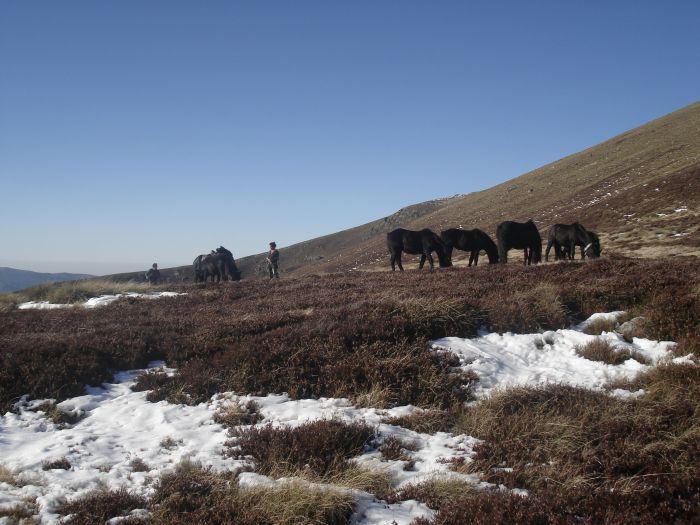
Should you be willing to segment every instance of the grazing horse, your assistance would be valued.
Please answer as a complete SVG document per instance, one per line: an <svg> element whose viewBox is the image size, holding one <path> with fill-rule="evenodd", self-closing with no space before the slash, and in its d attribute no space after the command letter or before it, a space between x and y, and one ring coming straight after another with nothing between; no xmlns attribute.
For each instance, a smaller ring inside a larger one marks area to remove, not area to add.
<svg viewBox="0 0 700 525"><path fill-rule="evenodd" d="M504 221L498 225L496 232L498 244L499 260L500 263L507 263L507 252L512 248L524 250L524 265L536 264L540 262L542 257L542 241L536 226L532 220L528 220L525 224L511 221Z"/></svg>
<svg viewBox="0 0 700 525"><path fill-rule="evenodd" d="M440 267L448 267L452 265L447 252L447 248L441 238L435 233L429 229L425 229L418 231L413 231L400 228L387 233L387 245L391 258L392 271L395 271L395 266L397 263L400 271L404 270L402 265L401 258L402 251L412 255L421 254L419 269L423 268L426 259L429 261L431 272L435 266L431 252L435 251L438 257Z"/></svg>
<svg viewBox="0 0 700 525"><path fill-rule="evenodd" d="M498 252L496 244L493 241L486 233L479 229L468 230L456 229L449 229L441 232L441 237L447 248L447 255L451 260L453 248L465 251L470 251L469 266L478 264L479 254L481 250L485 251L489 259L489 263L493 264L498 262Z"/></svg>
<svg viewBox="0 0 700 525"><path fill-rule="evenodd" d="M241 277L241 273L236 266L235 261L231 252L222 246L221 246L207 255L200 255L194 260L193 265L195 276L195 282L206 281L210 278L212 282L216 281L227 280L239 281Z"/></svg>
<svg viewBox="0 0 700 525"><path fill-rule="evenodd" d="M556 224L550 229L547 246L545 254L545 260L548 261L549 252L554 246L556 259L566 259L573 260L575 257L575 246L581 246L581 257L583 260L587 256L591 258L598 258L601 252L599 239L596 234L588 231L584 226L577 222L569 225L565 224Z"/></svg>

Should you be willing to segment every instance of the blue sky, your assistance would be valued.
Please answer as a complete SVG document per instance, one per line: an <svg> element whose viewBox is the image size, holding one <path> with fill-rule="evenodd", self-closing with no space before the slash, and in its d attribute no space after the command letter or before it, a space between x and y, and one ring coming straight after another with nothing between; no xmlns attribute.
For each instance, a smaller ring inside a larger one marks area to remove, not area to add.
<svg viewBox="0 0 700 525"><path fill-rule="evenodd" d="M484 189L594 144L696 101L700 84L700 2L591 1L483 2L439 1L202 1L3 1L0 10L0 265L36 270L102 273L145 269L155 260L163 267L190 263L195 256L223 244L239 257L264 251L273 239L280 247L375 220L416 202Z"/></svg>

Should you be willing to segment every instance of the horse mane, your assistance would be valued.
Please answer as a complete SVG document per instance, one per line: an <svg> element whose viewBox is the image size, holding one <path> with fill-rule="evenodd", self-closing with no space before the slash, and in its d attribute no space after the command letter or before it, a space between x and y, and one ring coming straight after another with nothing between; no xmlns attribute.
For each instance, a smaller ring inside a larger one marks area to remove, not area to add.
<svg viewBox="0 0 700 525"><path fill-rule="evenodd" d="M224 254L233 257L233 256L232 252L231 252L222 246L221 246L215 250L216 251L211 253L215 253Z"/></svg>

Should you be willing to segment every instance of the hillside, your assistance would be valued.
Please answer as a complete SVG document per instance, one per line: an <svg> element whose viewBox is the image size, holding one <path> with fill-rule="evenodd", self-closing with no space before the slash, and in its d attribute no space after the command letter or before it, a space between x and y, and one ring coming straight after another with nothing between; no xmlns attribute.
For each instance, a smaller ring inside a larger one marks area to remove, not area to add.
<svg viewBox="0 0 700 525"><path fill-rule="evenodd" d="M42 273L6 267L0 267L0 293L17 291L38 284L49 282L61 282L89 278L94 276L85 274L59 273Z"/></svg>
<svg viewBox="0 0 700 525"><path fill-rule="evenodd" d="M582 151L483 191L408 206L391 215L350 229L281 248L281 272L285 276L361 270L376 271L389 268L384 234L398 227L417 229L428 227L438 231L452 227L479 228L494 236L497 224L504 220L534 219L544 238L552 224L579 221L600 234L604 253L637 257L700 255L700 101ZM245 278L265 275L264 253L237 259ZM191 279L190 267L184 266L163 270L164 278L178 281ZM115 275L116 280L141 279L141 273ZM454 259L457 265L465 264L465 255L457 252Z"/></svg>
<svg viewBox="0 0 700 525"><path fill-rule="evenodd" d="M105 298L104 306L39 309L0 308L0 522L95 523L277 525L293 523L340 525L455 525L492 523L621 524L693 523L700 508L700 371L696 357L700 349L700 276L696 257L653 259L613 257L592 261L524 267L514 264L428 272L350 272L267 281L248 279L233 286L168 284L169 296Z"/></svg>
<svg viewBox="0 0 700 525"><path fill-rule="evenodd" d="M384 233L398 226L414 229L428 227L438 231L452 227L479 228L494 236L497 224L504 220L535 220L544 238L552 224L579 221L600 234L605 254L650 257L665 255L700 255L700 102L685 108L604 142L489 189L444 201L442 206L422 216L405 220L386 220L386 224L377 228L377 222L360 227L373 233L362 242L355 244L351 229L325 238L325 245L344 246L342 250L320 254L324 259L299 265L300 256L314 241L293 246L282 252L288 272L298 274L359 269L383 269L388 267Z"/></svg>

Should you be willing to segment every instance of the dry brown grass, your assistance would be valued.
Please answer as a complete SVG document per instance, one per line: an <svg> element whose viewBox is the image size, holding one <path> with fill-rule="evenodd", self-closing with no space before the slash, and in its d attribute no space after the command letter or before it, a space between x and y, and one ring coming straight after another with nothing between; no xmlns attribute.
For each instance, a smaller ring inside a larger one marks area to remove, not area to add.
<svg viewBox="0 0 700 525"><path fill-rule="evenodd" d="M222 523L236 525L293 525L305 523L312 524L346 525L354 507L354 498L346 493L328 488L315 487L303 482L282 483L274 487L240 487L235 479L226 475L219 475L195 465L185 463L178 466L175 472L162 476L156 486L155 493L149 504L153 511L148 523L157 524Z"/></svg>
<svg viewBox="0 0 700 525"><path fill-rule="evenodd" d="M222 404L217 410L213 417L214 421L228 428L232 428L243 425L252 425L263 419L262 415L259 412L259 405L253 400L245 402L239 401Z"/></svg>
<svg viewBox="0 0 700 525"><path fill-rule="evenodd" d="M577 354L589 360L602 362L612 365L617 365L621 364L627 360L633 358L643 364L649 364L649 361L641 354L637 352L632 352L625 348L620 348L616 347L603 338L597 338L583 345L575 347Z"/></svg>
<svg viewBox="0 0 700 525"><path fill-rule="evenodd" d="M5 483L11 485L18 485L18 480L13 471L1 464L0 465L0 483Z"/></svg>

